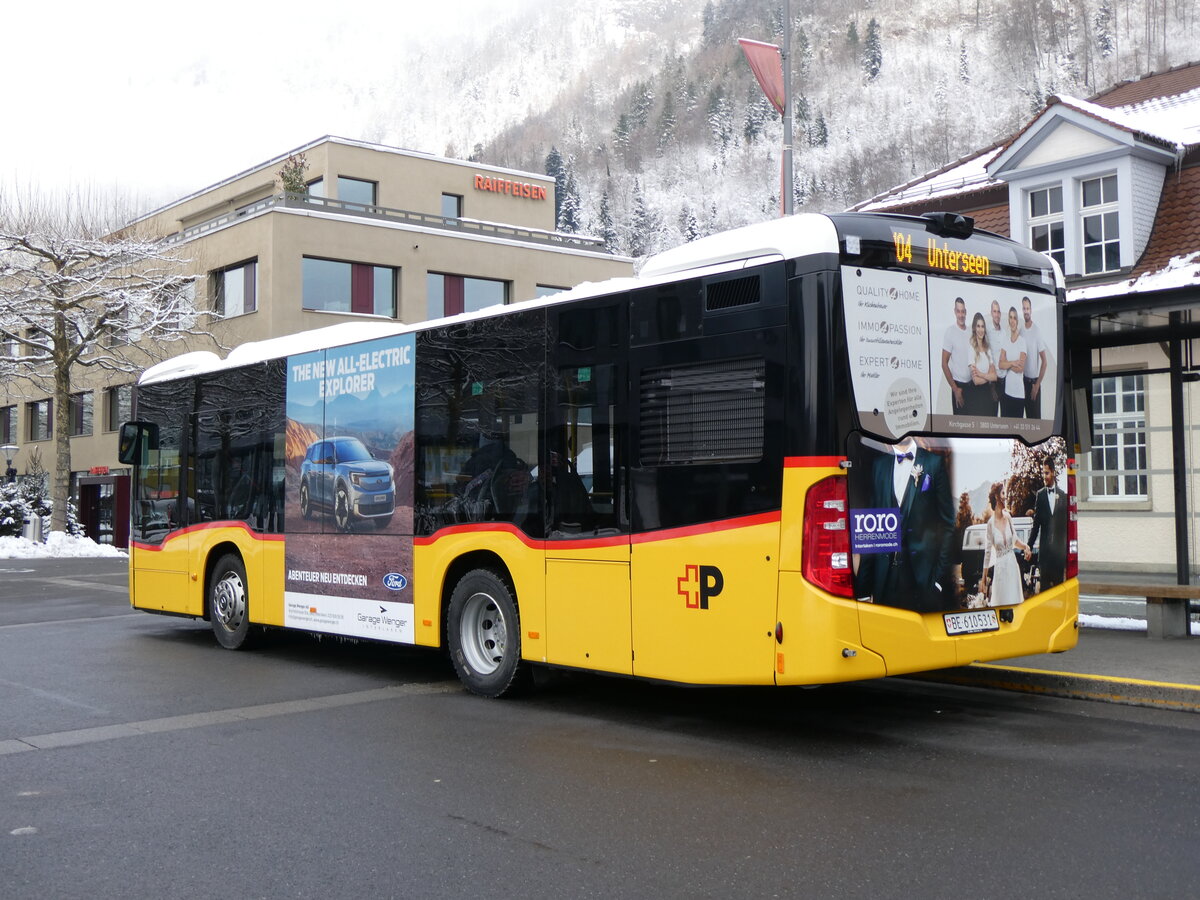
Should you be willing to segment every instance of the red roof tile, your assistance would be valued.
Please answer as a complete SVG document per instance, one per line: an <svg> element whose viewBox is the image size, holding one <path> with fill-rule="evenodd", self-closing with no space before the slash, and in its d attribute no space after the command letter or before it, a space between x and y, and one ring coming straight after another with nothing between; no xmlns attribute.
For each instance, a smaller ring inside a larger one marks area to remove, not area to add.
<svg viewBox="0 0 1200 900"><path fill-rule="evenodd" d="M1191 62L1160 73L1152 73L1134 81L1123 82L1091 98L1092 103L1110 108L1129 105L1160 97L1174 96L1200 87L1200 62Z"/></svg>
<svg viewBox="0 0 1200 900"><path fill-rule="evenodd" d="M1146 248L1132 271L1133 277L1163 269L1171 259L1200 249L1200 184L1200 165L1192 165L1177 172L1173 169L1168 170L1152 233Z"/></svg>

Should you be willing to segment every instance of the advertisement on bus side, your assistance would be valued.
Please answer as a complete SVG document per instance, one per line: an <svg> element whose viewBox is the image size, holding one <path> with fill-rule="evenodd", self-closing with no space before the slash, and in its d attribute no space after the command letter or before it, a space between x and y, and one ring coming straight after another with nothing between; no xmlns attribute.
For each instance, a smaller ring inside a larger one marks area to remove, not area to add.
<svg viewBox="0 0 1200 900"><path fill-rule="evenodd" d="M288 358L286 452L285 625L313 631L408 643L415 639L412 613L414 397L415 344L412 335L400 335L369 342L296 355Z"/></svg>
<svg viewBox="0 0 1200 900"><path fill-rule="evenodd" d="M1013 606L1065 580L1069 513L1065 442L1058 436L1032 447L1016 439L906 438L892 445L857 435L850 442L849 524L856 593L860 600L922 612L943 612Z"/></svg>
<svg viewBox="0 0 1200 900"><path fill-rule="evenodd" d="M1052 436L1056 417L1059 339L1055 298L1049 294L947 278L858 267L842 267L844 312L855 404L864 429L889 440L922 431L980 435L1020 435L1032 444Z"/></svg>

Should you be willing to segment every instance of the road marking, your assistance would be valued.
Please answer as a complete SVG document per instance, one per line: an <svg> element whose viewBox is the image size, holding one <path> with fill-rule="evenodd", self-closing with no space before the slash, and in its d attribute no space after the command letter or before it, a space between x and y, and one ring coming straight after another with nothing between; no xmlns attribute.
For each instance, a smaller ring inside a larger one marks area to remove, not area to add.
<svg viewBox="0 0 1200 900"><path fill-rule="evenodd" d="M0 685L29 692L35 696L61 704L72 706L97 714L105 714L106 710L72 699L64 695L0 678Z"/></svg>
<svg viewBox="0 0 1200 900"><path fill-rule="evenodd" d="M40 627L54 625L71 624L112 620L129 617L137 617L142 618L146 615L141 612L128 612L103 616L83 617L61 620L51 620L4 625L0 625L0 631Z"/></svg>
<svg viewBox="0 0 1200 900"><path fill-rule="evenodd" d="M68 587L79 587L124 594L128 593L128 584L110 585L92 581L82 580L61 576L38 579L47 583Z"/></svg>
<svg viewBox="0 0 1200 900"><path fill-rule="evenodd" d="M457 692L463 690L459 681L444 681L423 684L397 685L348 693L214 711L189 714L4 740L0 740L0 756L37 750L46 750L139 736L301 713L430 694Z"/></svg>

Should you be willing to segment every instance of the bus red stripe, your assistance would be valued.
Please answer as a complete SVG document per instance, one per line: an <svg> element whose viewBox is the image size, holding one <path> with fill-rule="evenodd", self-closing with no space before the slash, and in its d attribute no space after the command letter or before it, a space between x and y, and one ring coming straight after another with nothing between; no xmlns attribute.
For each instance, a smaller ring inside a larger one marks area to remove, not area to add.
<svg viewBox="0 0 1200 900"><path fill-rule="evenodd" d="M201 523L171 532L161 544L148 544L138 541L130 541L131 546L135 549L156 552L162 551L166 544L180 537L190 534L218 528L239 528L254 540L265 542L285 541L285 534L270 534L255 532L244 521L234 521L217 521Z"/></svg>
<svg viewBox="0 0 1200 900"><path fill-rule="evenodd" d="M810 467L825 468L839 468L845 457L835 456L796 456L784 458L784 468L806 468Z"/></svg>
<svg viewBox="0 0 1200 900"><path fill-rule="evenodd" d="M781 519L780 511L771 512L702 524L642 533L633 535L633 544L640 544L677 539L734 530L761 525L778 523Z"/></svg>
<svg viewBox="0 0 1200 900"><path fill-rule="evenodd" d="M627 543L640 544L677 539L761 525L778 523L782 518L779 510L766 513L676 528L627 535L569 540L538 540L530 538L513 525L502 523L486 523L455 525L440 529L431 536L414 537L414 546L431 546L442 539L461 534L496 533L509 533L531 549L543 550L576 549L594 549L620 546Z"/></svg>

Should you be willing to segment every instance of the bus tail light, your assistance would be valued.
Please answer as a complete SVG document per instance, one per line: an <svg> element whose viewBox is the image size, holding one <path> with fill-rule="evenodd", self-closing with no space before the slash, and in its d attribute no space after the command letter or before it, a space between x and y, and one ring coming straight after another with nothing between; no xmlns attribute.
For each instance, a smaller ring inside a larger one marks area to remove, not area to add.
<svg viewBox="0 0 1200 900"><path fill-rule="evenodd" d="M803 536L803 576L808 582L834 595L850 598L854 597L852 571L850 565L850 544L848 524L846 478L842 476L830 476L810 486L805 499Z"/></svg>
<svg viewBox="0 0 1200 900"><path fill-rule="evenodd" d="M1078 509L1076 477L1072 469L1068 469L1067 484L1068 508L1067 537L1067 552L1065 578L1069 579L1078 577L1079 568L1078 547Z"/></svg>

